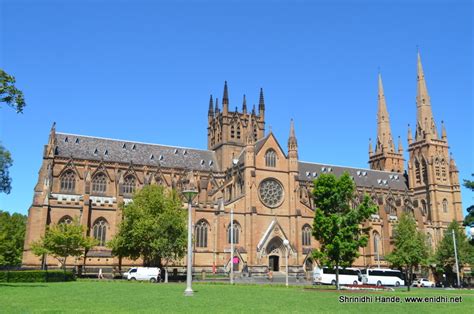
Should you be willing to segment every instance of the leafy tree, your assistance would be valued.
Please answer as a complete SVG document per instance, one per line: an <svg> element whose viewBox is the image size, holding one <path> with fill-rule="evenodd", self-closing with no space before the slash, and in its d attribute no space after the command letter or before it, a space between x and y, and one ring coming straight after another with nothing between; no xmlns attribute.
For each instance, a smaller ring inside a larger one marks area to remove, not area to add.
<svg viewBox="0 0 474 314"><path fill-rule="evenodd" d="M22 113L25 105L25 101L22 92L15 87L16 79L1 69L0 70L0 103L5 103L9 106L15 109L17 113ZM0 193L4 193L9 194L11 190L11 180L8 169L12 164L13 160L11 158L9 151L5 149L1 144L0 147Z"/></svg>
<svg viewBox="0 0 474 314"><path fill-rule="evenodd" d="M21 265L25 234L27 217L17 213L11 215L7 212L0 211L0 266L16 266Z"/></svg>
<svg viewBox="0 0 474 314"><path fill-rule="evenodd" d="M468 215L465 218L463 224L465 226L473 226L474 228L474 205L472 205L467 208ZM474 181L466 180L464 180L464 186L472 191L474 191ZM474 245L474 237L471 237L470 243L473 245ZM471 175L474 176L474 174Z"/></svg>
<svg viewBox="0 0 474 314"><path fill-rule="evenodd" d="M459 267L458 272L464 264L472 264L474 261L474 256L473 247L468 242L464 229L460 227L456 221L452 221L448 227L441 242L438 244L435 255L435 262L438 271L446 274L446 278L450 284L455 282L456 275L455 268L456 263L455 259L453 239L452 233L454 232L456 240L456 245Z"/></svg>
<svg viewBox="0 0 474 314"><path fill-rule="evenodd" d="M128 257L134 260L142 257L144 266L162 266L174 260L184 257L187 240L186 233L186 212L178 195L174 190L166 191L164 187L155 185L148 185L134 194L133 201L123 207L123 220L119 227L119 231L109 245L112 249L113 254L120 257Z"/></svg>
<svg viewBox="0 0 474 314"><path fill-rule="evenodd" d="M23 93L15 87L16 79L1 69L0 70L0 102L4 102L9 106L15 109L18 113L22 113L23 109L26 104L24 98Z"/></svg>
<svg viewBox="0 0 474 314"><path fill-rule="evenodd" d="M387 261L395 267L403 269L407 283L408 289L409 291L411 286L414 268L420 265L426 265L429 257L429 249L426 242L426 235L416 228L416 221L411 213L402 213L399 221L394 230L394 250L386 256Z"/></svg>
<svg viewBox="0 0 474 314"><path fill-rule="evenodd" d="M0 193L4 193L9 194L11 190L11 179L9 175L9 168L12 165L13 161L11 157L10 152L7 150L0 144Z"/></svg>
<svg viewBox="0 0 474 314"><path fill-rule="evenodd" d="M349 267L360 254L358 249L366 246L368 242L368 228L361 227L361 224L373 214L377 212L377 208L368 195L365 195L361 203L354 209L351 205L354 199L355 184L346 171L339 179L331 174L322 174L314 182L313 194L316 206L313 227L313 234L320 244L320 248L314 250L313 257L321 266L336 267L336 285L339 290L339 267Z"/></svg>
<svg viewBox="0 0 474 314"><path fill-rule="evenodd" d="M45 254L51 255L57 259L65 270L67 259L70 256L81 256L85 250L92 248L97 242L95 239L84 236L84 229L77 219L75 219L70 223L62 223L55 225L48 226L44 237L43 237L38 241L32 243L32 250L35 255L42 256Z"/></svg>

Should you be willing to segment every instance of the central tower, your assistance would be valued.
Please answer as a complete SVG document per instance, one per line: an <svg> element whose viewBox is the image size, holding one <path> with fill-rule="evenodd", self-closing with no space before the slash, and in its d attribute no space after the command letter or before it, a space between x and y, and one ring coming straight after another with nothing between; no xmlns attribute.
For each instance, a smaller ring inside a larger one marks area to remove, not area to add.
<svg viewBox="0 0 474 314"><path fill-rule="evenodd" d="M263 89L260 89L259 106L257 114L255 104L251 112L247 111L246 95L243 95L242 111L239 112L237 106L234 111L229 111L229 97L227 80L224 85L224 90L222 100L222 110L219 106L218 99L213 99L212 94L210 97L208 115L208 149L215 151L222 170L232 165L232 160L238 157L245 146L245 136L250 130L256 142L265 136L265 104L264 100Z"/></svg>

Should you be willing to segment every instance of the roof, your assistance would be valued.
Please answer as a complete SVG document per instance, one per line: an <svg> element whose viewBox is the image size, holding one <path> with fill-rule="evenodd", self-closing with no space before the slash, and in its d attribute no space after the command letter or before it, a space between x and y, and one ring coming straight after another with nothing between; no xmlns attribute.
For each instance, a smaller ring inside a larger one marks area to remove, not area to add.
<svg viewBox="0 0 474 314"><path fill-rule="evenodd" d="M123 140L94 137L56 132L57 148L56 155L61 157L92 160L111 162L133 163L139 165L161 166L167 168L182 168L203 171L219 171L219 168L215 152L211 151L180 147L145 143Z"/></svg>
<svg viewBox="0 0 474 314"><path fill-rule="evenodd" d="M342 175L346 170L354 179L356 186L380 188L389 188L397 190L403 190L407 189L407 183L404 175L396 172L381 171L359 168L355 168L317 163L303 162L299 162L299 172L298 179L304 181L312 181L317 178L317 176L323 173L331 173L337 176Z"/></svg>

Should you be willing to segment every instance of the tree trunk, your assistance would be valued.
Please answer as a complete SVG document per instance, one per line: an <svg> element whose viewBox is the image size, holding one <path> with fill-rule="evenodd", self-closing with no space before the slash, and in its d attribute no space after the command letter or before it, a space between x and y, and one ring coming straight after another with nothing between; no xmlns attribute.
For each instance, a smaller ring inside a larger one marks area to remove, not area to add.
<svg viewBox="0 0 474 314"><path fill-rule="evenodd" d="M340 290L339 279L339 264L337 261L336 266L336 289L339 290Z"/></svg>
<svg viewBox="0 0 474 314"><path fill-rule="evenodd" d="M409 266L408 269L408 276L407 281L408 279L408 285L407 290L409 291L411 290L412 280L413 274L412 276L413 270L413 266Z"/></svg>
<svg viewBox="0 0 474 314"><path fill-rule="evenodd" d="M65 257L64 258L63 270L64 276L64 281L66 281L66 268L67 256Z"/></svg>

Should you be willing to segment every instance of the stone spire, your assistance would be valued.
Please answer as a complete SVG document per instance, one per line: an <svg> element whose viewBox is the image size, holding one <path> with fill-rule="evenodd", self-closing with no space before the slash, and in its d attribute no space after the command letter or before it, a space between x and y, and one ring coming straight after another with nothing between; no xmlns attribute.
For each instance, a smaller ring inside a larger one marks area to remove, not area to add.
<svg viewBox="0 0 474 314"><path fill-rule="evenodd" d="M254 103L252 111L252 115L256 115L256 107Z"/></svg>
<svg viewBox="0 0 474 314"><path fill-rule="evenodd" d="M243 98L242 111L245 115L247 112L247 107L246 100L246 96L244 93Z"/></svg>
<svg viewBox="0 0 474 314"><path fill-rule="evenodd" d="M255 140L253 132L253 121L252 119L253 115L251 114L249 114L249 118L247 127L246 132L247 130L246 139L246 144L249 145L253 145L255 141Z"/></svg>
<svg viewBox="0 0 474 314"><path fill-rule="evenodd" d="M209 103L208 115L209 117L213 117L214 113L213 104L213 98L211 93Z"/></svg>
<svg viewBox="0 0 474 314"><path fill-rule="evenodd" d="M442 126L441 137L441 138L443 141L447 141L447 137L446 130L444 123L444 121L441 121Z"/></svg>
<svg viewBox="0 0 474 314"><path fill-rule="evenodd" d="M373 151L371 138L369 138L369 149L368 147L369 154L369 158L373 153Z"/></svg>
<svg viewBox="0 0 474 314"><path fill-rule="evenodd" d="M399 154L403 154L403 150L404 150L403 148L402 141L400 136L398 136L398 152Z"/></svg>
<svg viewBox="0 0 474 314"><path fill-rule="evenodd" d="M417 59L417 95L416 99L417 109L417 115L416 136L415 134L416 141L423 139L425 134L431 134L435 138L437 138L437 132L432 112L431 106L430 99L427 88L422 65L421 60L420 54L418 52Z"/></svg>
<svg viewBox="0 0 474 314"><path fill-rule="evenodd" d="M297 141L294 128L294 123L293 119L291 119L290 124L290 130L288 142L288 149L289 151L293 151L297 150Z"/></svg>
<svg viewBox="0 0 474 314"><path fill-rule="evenodd" d="M218 112L219 113L218 98L216 98L215 101L215 114L217 117Z"/></svg>
<svg viewBox="0 0 474 314"><path fill-rule="evenodd" d="M392 136L391 131L390 122L385 99L383 85L381 76L379 73L378 80L378 107L377 122L378 126L377 131L377 141L375 151L376 154L381 152L394 151L394 145Z"/></svg>
<svg viewBox="0 0 474 314"><path fill-rule="evenodd" d="M408 133L407 138L409 146L412 143L413 139L411 129L410 124L408 124Z"/></svg>
<svg viewBox="0 0 474 314"><path fill-rule="evenodd" d="M263 88L260 88L259 105L259 115L262 116L263 116L265 109L265 104L264 99Z"/></svg>
<svg viewBox="0 0 474 314"><path fill-rule="evenodd" d="M223 112L224 114L228 113L229 100L228 93L227 81L225 81L223 96L222 101L223 108Z"/></svg>
<svg viewBox="0 0 474 314"><path fill-rule="evenodd" d="M450 156L450 160L449 165L450 172L458 172L458 169L456 163L452 154L451 152Z"/></svg>

